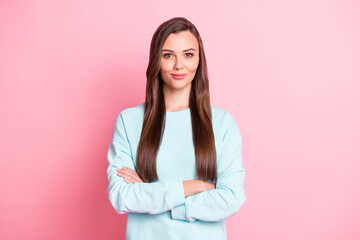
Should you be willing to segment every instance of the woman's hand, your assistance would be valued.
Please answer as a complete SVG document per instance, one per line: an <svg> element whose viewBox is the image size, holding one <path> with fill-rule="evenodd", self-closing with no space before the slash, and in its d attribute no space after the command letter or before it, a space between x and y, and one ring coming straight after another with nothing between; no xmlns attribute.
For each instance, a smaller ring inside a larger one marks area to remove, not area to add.
<svg viewBox="0 0 360 240"><path fill-rule="evenodd" d="M123 178L125 182L134 184L135 182L142 183L144 183L143 182L136 172L129 168L125 167L121 168L123 169L117 169L118 174L117 175Z"/></svg>
<svg viewBox="0 0 360 240"><path fill-rule="evenodd" d="M215 184L210 183L205 181L201 181L203 186L204 191L208 191L211 190L216 189L216 188Z"/></svg>
<svg viewBox="0 0 360 240"><path fill-rule="evenodd" d="M214 189L216 189L216 186L213 184L202 180L196 179L197 180L193 180L183 181L184 192L185 196L186 197L197 194L202 192L207 191Z"/></svg>

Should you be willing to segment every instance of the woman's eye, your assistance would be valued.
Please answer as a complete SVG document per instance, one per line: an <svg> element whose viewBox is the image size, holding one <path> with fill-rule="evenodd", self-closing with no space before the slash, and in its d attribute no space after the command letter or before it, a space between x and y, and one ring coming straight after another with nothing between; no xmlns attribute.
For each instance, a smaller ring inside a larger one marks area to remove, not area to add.
<svg viewBox="0 0 360 240"><path fill-rule="evenodd" d="M167 54L169 53L162 55L166 58L169 58L167 56L172 54Z"/></svg>
<svg viewBox="0 0 360 240"><path fill-rule="evenodd" d="M172 56L172 54L168 53L167 53L163 55L164 58L168 58ZM188 57L191 57L195 54L189 53L184 54Z"/></svg>

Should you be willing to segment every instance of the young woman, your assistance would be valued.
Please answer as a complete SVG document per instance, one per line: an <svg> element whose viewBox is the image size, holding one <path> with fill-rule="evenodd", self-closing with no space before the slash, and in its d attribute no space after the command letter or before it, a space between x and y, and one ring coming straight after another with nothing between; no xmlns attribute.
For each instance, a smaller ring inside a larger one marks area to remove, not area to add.
<svg viewBox="0 0 360 240"><path fill-rule="evenodd" d="M205 54L201 37L194 25L185 18L175 17L161 24L153 35L147 71L146 99L142 104L122 110L116 120L112 140L109 147L107 176L109 181L108 192L109 200L118 214L128 213L126 233L126 239L140 240L211 239L221 240L227 238L225 219L235 214L246 200L244 185L245 172L242 161L242 138L236 121L229 112L210 104L208 75Z"/></svg>

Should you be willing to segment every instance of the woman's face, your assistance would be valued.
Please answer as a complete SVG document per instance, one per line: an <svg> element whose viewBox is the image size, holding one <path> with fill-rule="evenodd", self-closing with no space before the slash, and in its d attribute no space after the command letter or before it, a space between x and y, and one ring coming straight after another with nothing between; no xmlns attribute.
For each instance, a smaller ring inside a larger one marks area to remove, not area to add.
<svg viewBox="0 0 360 240"><path fill-rule="evenodd" d="M196 73L197 68L199 64L199 51L198 42L195 36L191 32L187 31L183 31L175 34L173 33L169 35L164 44L162 49L161 56L160 70L161 78L163 79L165 88L170 88L173 90L178 90L192 87L191 86L191 83ZM185 76L176 76L176 74Z"/></svg>

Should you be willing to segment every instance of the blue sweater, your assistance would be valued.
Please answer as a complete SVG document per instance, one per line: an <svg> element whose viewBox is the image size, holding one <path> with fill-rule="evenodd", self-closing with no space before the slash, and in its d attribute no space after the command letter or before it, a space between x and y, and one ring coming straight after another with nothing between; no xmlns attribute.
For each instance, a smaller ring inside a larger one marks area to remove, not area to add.
<svg viewBox="0 0 360 240"><path fill-rule="evenodd" d="M158 180L150 183L127 183L118 175L116 170L123 167L127 167L135 171L137 149L140 138L144 114L144 103L137 106L126 109L120 112L116 119L115 127L107 155L108 159L107 175L109 182L107 191L110 202L117 213L122 214L128 213L126 232L126 240L139 240L220 240L227 239L225 219L235 214L246 200L244 185L245 172L242 161L242 138L236 121L230 113L212 105L212 121L215 138L215 143L217 155L217 177L215 181L216 189L202 192L185 198L183 185L183 181L198 179L196 175L196 165L192 134L191 116L190 108L176 112L166 112L164 135L159 149L156 161Z"/></svg>

